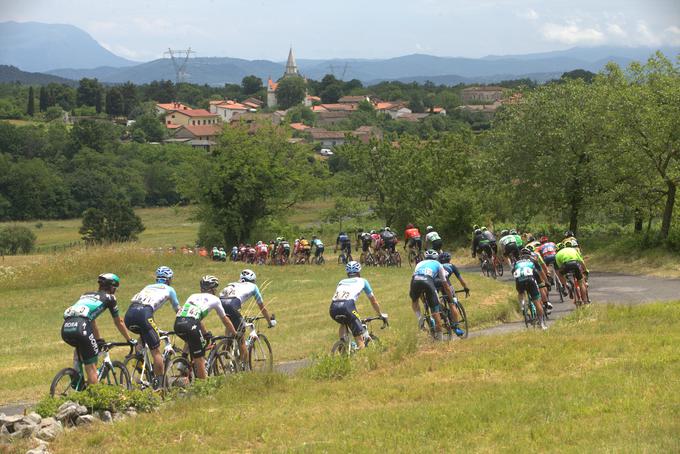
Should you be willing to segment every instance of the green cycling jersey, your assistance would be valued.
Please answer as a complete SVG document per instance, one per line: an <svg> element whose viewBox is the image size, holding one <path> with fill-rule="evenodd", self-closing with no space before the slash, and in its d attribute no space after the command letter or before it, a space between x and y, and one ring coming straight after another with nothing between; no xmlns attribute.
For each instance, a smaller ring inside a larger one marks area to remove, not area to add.
<svg viewBox="0 0 680 454"><path fill-rule="evenodd" d="M578 249L565 247L559 251L556 255L556 263L559 269L563 264L572 261L577 261L585 265L584 261Z"/></svg>

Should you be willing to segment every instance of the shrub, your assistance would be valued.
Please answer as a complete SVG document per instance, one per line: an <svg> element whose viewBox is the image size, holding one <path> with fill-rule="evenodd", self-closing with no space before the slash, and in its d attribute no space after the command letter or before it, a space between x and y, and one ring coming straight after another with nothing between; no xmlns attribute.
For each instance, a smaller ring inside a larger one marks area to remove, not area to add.
<svg viewBox="0 0 680 454"><path fill-rule="evenodd" d="M8 226L0 229L0 253L5 254L14 255L20 252L25 254L31 252L35 246L36 236L31 230L26 227L20 226Z"/></svg>
<svg viewBox="0 0 680 454"><path fill-rule="evenodd" d="M116 242L135 241L138 234L142 232L145 228L140 218L134 212L130 205L122 201L111 201L106 204L106 209L90 208L83 213L83 220L79 233L83 235L82 237L86 242L100 244L106 242Z"/></svg>
<svg viewBox="0 0 680 454"><path fill-rule="evenodd" d="M86 407L91 411L102 411L106 410L114 412L119 412L127 409L131 407L141 412L149 412L157 408L160 404L160 397L149 390L127 390L120 387L101 384L89 386L81 392L72 393L67 397L56 398L48 396L39 401L34 410L43 417L54 416L61 404L68 400L78 403Z"/></svg>
<svg viewBox="0 0 680 454"><path fill-rule="evenodd" d="M342 379L350 374L353 370L353 365L348 355L321 355L312 358L312 365L309 367L307 372L312 379L319 380L337 380Z"/></svg>

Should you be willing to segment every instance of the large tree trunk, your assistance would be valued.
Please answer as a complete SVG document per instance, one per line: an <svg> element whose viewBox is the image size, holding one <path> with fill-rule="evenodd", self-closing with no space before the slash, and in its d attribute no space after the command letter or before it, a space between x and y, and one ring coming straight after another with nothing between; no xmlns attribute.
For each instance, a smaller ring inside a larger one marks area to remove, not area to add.
<svg viewBox="0 0 680 454"><path fill-rule="evenodd" d="M666 203L663 216L661 231L661 238L665 239L668 237L672 220L673 211L675 202L677 185L672 181L667 180L666 182L668 190L667 195Z"/></svg>

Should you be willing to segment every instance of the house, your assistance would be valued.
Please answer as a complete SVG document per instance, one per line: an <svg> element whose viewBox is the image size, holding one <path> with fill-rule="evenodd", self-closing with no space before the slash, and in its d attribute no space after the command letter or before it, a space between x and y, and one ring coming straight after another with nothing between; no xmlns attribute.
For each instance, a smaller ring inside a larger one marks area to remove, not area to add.
<svg viewBox="0 0 680 454"><path fill-rule="evenodd" d="M292 48L291 46L289 53L285 70L282 78L291 77L301 77L294 57ZM270 76L267 83L267 106L272 107L277 105L276 92L278 87L278 83L272 81Z"/></svg>
<svg viewBox="0 0 680 454"><path fill-rule="evenodd" d="M264 102L258 98L252 97L250 97L243 101L244 106L245 105L255 105L258 109L263 107L264 106Z"/></svg>
<svg viewBox="0 0 680 454"><path fill-rule="evenodd" d="M320 111L315 113L317 114L317 119L316 123L321 126L332 125L339 123L349 118L351 112L347 111Z"/></svg>
<svg viewBox="0 0 680 454"><path fill-rule="evenodd" d="M156 109L157 115L162 115L174 110L190 110L190 107L178 102L174 102L172 103L156 103Z"/></svg>
<svg viewBox="0 0 680 454"><path fill-rule="evenodd" d="M394 102L379 102L374 105L374 107L377 112L389 115L391 118L395 119L403 115L410 114L413 112L408 108L407 108L404 102L400 101L396 101Z"/></svg>
<svg viewBox="0 0 680 454"><path fill-rule="evenodd" d="M461 95L462 103L467 104L474 102L491 103L496 101L500 101L502 97L503 89L502 87L494 86L488 86L482 87L479 86L475 87L469 87L462 90Z"/></svg>
<svg viewBox="0 0 680 454"><path fill-rule="evenodd" d="M211 125L183 125L178 127L174 135L175 139L201 140L214 141L220 134L222 129L221 125L209 124Z"/></svg>
<svg viewBox="0 0 680 454"><path fill-rule="evenodd" d="M168 112L165 116L165 126L171 129L184 125L190 125L194 126L199 125L215 125L220 123L220 117L216 114L214 114L204 109L187 109L183 110L175 110Z"/></svg>
<svg viewBox="0 0 680 454"><path fill-rule="evenodd" d="M364 101L370 101L368 97L369 96L362 95L358 96L342 96L338 101L338 103L345 104L358 104Z"/></svg>
<svg viewBox="0 0 680 454"><path fill-rule="evenodd" d="M405 113L400 115L395 119L397 119L402 121L417 122L429 116L431 114L427 113Z"/></svg>
<svg viewBox="0 0 680 454"><path fill-rule="evenodd" d="M320 104L321 102L321 98L317 96L307 95L304 101L304 105L307 107L311 107L316 104Z"/></svg>
<svg viewBox="0 0 680 454"><path fill-rule="evenodd" d="M302 132L308 129L311 129L311 127L306 125L302 123L292 123L291 122L290 127L296 131Z"/></svg>
<svg viewBox="0 0 680 454"><path fill-rule="evenodd" d="M251 108L243 104L229 100L217 102L218 101L210 101L210 112L218 115L225 122L230 122L235 114L240 114L248 112Z"/></svg>
<svg viewBox="0 0 680 454"><path fill-rule="evenodd" d="M446 108L434 106L436 107L432 107L430 111L432 114L443 115L447 115L447 113Z"/></svg>
<svg viewBox="0 0 680 454"><path fill-rule="evenodd" d="M382 140L383 136L381 129L375 126L361 126L351 133L364 143L368 143L372 139Z"/></svg>
<svg viewBox="0 0 680 454"><path fill-rule="evenodd" d="M346 141L346 132L340 131L328 131L324 129L320 128L310 128L308 131L312 140L315 142L319 142L323 148L332 148L336 146L344 144Z"/></svg>

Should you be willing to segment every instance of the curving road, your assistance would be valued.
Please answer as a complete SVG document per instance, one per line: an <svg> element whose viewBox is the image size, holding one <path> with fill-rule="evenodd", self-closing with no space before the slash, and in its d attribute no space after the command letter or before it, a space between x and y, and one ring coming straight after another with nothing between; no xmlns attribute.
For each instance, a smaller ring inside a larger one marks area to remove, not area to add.
<svg viewBox="0 0 680 454"><path fill-rule="evenodd" d="M615 273L591 272L590 277L590 296L593 303L628 304L638 304L661 301L680 300L680 279L665 279L654 277L638 276ZM470 332L470 337L501 334L526 329L523 321L518 321ZM288 374L292 374L310 363L308 359L299 360L276 364L277 371ZM575 309L574 305L566 299L562 304L553 302L554 309L549 324L569 313ZM23 402L4 406L0 406L0 412L8 415L23 414L26 408L34 404L30 402ZM479 272L477 267L461 267L461 270L467 273ZM511 277L506 275L499 279L511 285L513 281ZM553 291L552 296L556 295Z"/></svg>

